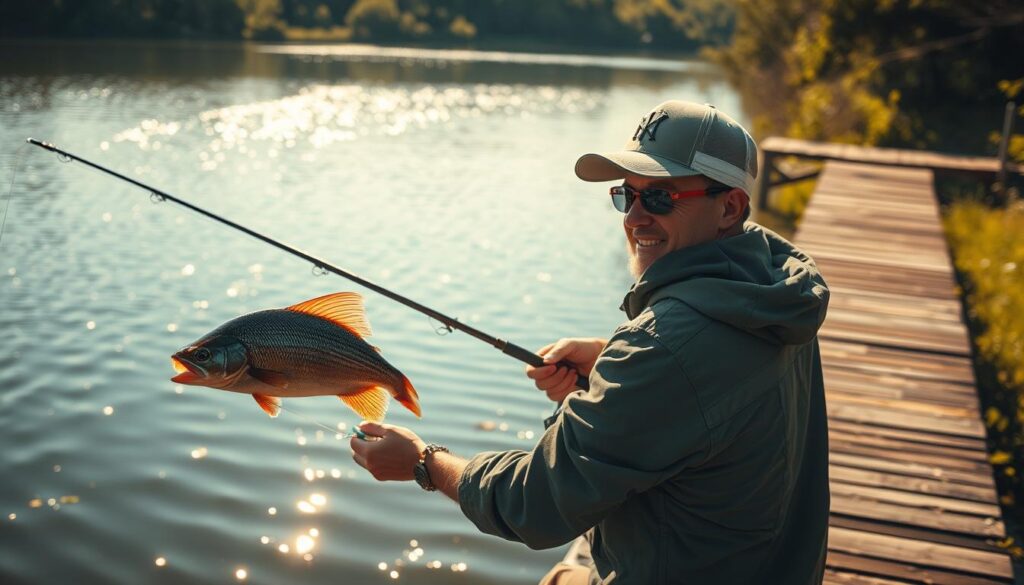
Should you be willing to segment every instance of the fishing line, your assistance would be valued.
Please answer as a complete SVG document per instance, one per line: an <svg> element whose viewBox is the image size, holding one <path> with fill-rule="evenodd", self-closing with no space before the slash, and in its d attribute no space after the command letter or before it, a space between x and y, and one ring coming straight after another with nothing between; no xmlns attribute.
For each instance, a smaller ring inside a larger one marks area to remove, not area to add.
<svg viewBox="0 0 1024 585"><path fill-rule="evenodd" d="M149 192L151 199L176 203L210 219L247 234L274 247L312 263L314 267L314 273L330 272L357 283L386 297L405 305L438 321L450 330L459 330L491 345L509 356L535 367L542 367L547 365L542 357L513 343L495 337L446 315L329 263L312 255L174 196L129 177L61 149L50 143L28 138L27 142L57 154L62 162L77 161L106 174L137 186ZM585 390L590 388L586 377L577 374L576 386ZM572 368L572 364L560 363L558 364Z"/></svg>
<svg viewBox="0 0 1024 585"><path fill-rule="evenodd" d="M336 435L341 435L340 439L355 437L364 440L366 439L366 435L358 427L354 426L352 433L341 433L339 429L330 427L300 413L284 406L280 404L277 406L282 410L284 410L310 423L320 427Z"/></svg>
<svg viewBox="0 0 1024 585"><path fill-rule="evenodd" d="M15 164L12 170L11 179L3 217L0 220L0 245L2 241L8 212L12 204L13 191L18 170L24 161L24 153L26 152L28 144L24 144L17 150Z"/></svg>

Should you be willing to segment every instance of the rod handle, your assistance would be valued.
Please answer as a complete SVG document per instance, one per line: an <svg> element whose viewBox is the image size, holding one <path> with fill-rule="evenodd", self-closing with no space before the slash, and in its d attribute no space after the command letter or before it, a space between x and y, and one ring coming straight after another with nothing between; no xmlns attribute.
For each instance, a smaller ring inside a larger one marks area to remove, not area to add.
<svg viewBox="0 0 1024 585"><path fill-rule="evenodd" d="M532 366L537 367L541 367L546 365L542 357L519 346L507 341L501 351L506 354ZM587 377L577 374L576 387L585 390L589 390L589 382ZM574 365L566 361L562 361L557 364L558 365L575 369Z"/></svg>

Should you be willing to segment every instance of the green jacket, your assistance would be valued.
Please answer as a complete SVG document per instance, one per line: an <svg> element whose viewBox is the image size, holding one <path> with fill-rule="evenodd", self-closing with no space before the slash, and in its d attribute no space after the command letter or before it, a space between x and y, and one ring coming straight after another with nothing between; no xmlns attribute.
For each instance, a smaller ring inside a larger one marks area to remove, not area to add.
<svg viewBox="0 0 1024 585"><path fill-rule="evenodd" d="M823 382L816 334L827 310L828 290L812 259L780 236L756 224L747 223L744 234L671 252L654 263L628 293L622 307L630 319L619 327L604 348L590 376L590 390L569 395L560 414L532 451L490 452L473 457L461 478L458 495L462 511L484 532L540 549L561 545L588 531L597 571L605 584L820 584L824 569L829 509L827 432Z"/></svg>

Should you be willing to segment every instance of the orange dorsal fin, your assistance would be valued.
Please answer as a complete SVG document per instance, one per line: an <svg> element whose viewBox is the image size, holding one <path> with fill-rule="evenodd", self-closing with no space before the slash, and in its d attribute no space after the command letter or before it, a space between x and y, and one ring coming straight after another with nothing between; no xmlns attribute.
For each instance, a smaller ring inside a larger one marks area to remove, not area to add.
<svg viewBox="0 0 1024 585"><path fill-rule="evenodd" d="M373 334L366 318L361 294L351 292L341 292L326 295L309 300L288 307L284 310L308 314L328 320L351 331L363 339Z"/></svg>
<svg viewBox="0 0 1024 585"><path fill-rule="evenodd" d="M368 386L351 394L338 394L338 397L357 413L366 420L374 422L382 422L387 410L390 393L384 388L380 386Z"/></svg>
<svg viewBox="0 0 1024 585"><path fill-rule="evenodd" d="M269 415L272 417L277 417L279 413L281 401L279 397L259 394L251 394L261 408Z"/></svg>

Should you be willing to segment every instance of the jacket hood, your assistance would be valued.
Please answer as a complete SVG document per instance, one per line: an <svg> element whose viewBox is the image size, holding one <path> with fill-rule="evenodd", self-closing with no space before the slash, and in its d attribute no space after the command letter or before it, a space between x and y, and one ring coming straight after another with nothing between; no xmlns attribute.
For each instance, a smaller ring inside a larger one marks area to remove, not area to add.
<svg viewBox="0 0 1024 585"><path fill-rule="evenodd" d="M710 318L779 344L804 344L813 339L825 318L829 296L827 285L810 257L778 234L753 222L746 222L743 234L673 251L654 262L627 293L621 308L633 319L660 298L669 297L679 299Z"/></svg>

